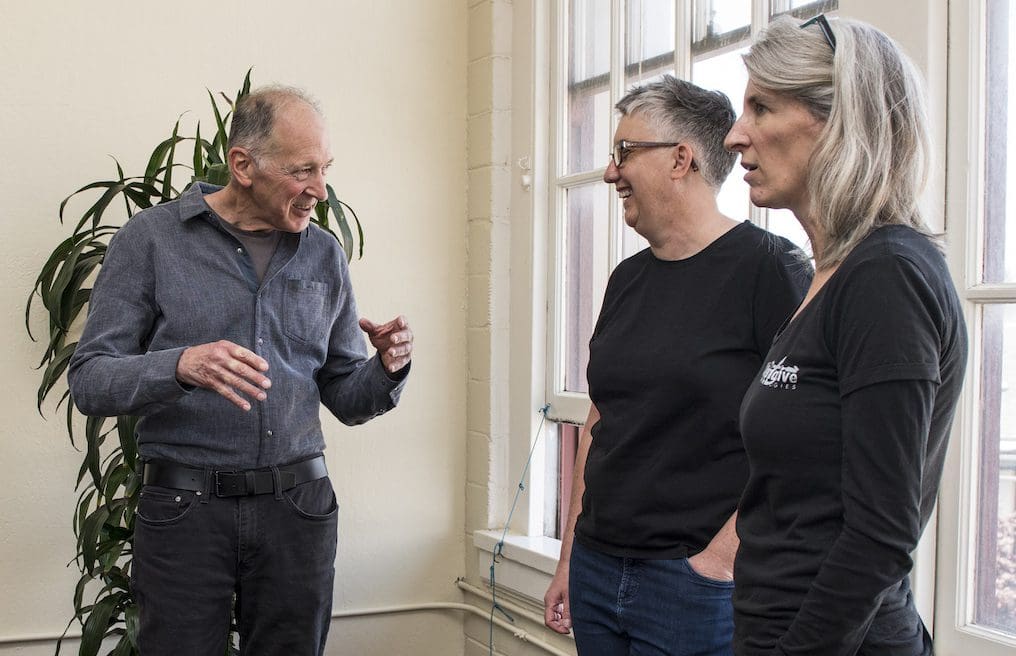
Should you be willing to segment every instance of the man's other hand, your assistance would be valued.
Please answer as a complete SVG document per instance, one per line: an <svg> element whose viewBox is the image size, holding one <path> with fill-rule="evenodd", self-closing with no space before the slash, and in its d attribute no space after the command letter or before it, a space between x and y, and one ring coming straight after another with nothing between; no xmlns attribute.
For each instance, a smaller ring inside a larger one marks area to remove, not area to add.
<svg viewBox="0 0 1016 656"><path fill-rule="evenodd" d="M177 364L176 377L182 383L215 391L243 410L250 411L251 405L246 397L262 401L266 398L265 390L271 386L271 382L263 373L269 369L268 362L248 349L226 340L190 347L184 350Z"/></svg>
<svg viewBox="0 0 1016 656"><path fill-rule="evenodd" d="M367 335L371 344L377 351L380 356L385 370L391 374L398 372L410 362L412 354L413 342L413 335L405 317L401 315L386 323L380 325L364 318L359 319L359 326Z"/></svg>

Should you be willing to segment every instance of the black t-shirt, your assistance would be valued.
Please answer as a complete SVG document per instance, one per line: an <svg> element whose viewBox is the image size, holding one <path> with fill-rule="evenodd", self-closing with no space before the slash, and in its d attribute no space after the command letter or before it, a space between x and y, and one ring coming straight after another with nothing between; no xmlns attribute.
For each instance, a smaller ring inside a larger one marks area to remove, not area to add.
<svg viewBox="0 0 1016 656"><path fill-rule="evenodd" d="M766 654L922 654L928 649L905 579L912 565L910 556L932 511L941 475L948 434L965 368L967 338L961 308L943 257L928 239L906 226L889 226L876 230L857 246L814 298L775 340L764 367L748 389L741 408L741 427L752 473L739 507L737 527L741 542L735 565L735 651L739 656Z"/></svg>
<svg viewBox="0 0 1016 656"><path fill-rule="evenodd" d="M593 438L585 467L585 490L575 538L585 546L613 555L640 558L683 558L701 551L733 513L747 477L747 464L737 424L737 411L745 389L757 371L777 329L799 303L811 279L811 265L792 243L745 222L734 227L696 255L677 261L660 261L647 249L620 263L610 277L590 346L588 371L589 393L601 416L591 430Z"/></svg>

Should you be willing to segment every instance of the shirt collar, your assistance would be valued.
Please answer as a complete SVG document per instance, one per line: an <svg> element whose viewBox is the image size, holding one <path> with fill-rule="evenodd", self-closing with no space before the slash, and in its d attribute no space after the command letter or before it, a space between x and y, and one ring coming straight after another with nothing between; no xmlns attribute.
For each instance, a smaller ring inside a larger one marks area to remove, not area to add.
<svg viewBox="0 0 1016 656"><path fill-rule="evenodd" d="M204 195L219 191L223 187L203 182L197 182L184 191L179 197L180 213L180 218L182 222L198 216L200 216L212 210L205 200Z"/></svg>

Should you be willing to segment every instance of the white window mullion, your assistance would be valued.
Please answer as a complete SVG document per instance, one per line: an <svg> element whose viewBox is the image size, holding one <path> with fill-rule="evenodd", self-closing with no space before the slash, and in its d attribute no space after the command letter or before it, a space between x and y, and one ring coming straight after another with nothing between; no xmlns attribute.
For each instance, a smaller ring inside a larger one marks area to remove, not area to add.
<svg viewBox="0 0 1016 656"><path fill-rule="evenodd" d="M551 142L553 151L551 166L552 185L549 202L551 241L548 249L550 279L548 304L549 328L547 336L548 353L547 382L547 400L557 411L560 404L558 400L564 378L565 357L564 300L565 272L561 262L565 252L566 222L566 187L561 183L565 169L566 152L568 91L568 53L571 18L568 13L568 0L557 0L553 28L554 35L552 56L554 63L551 76L552 114Z"/></svg>
<svg viewBox="0 0 1016 656"><path fill-rule="evenodd" d="M625 38L628 28L626 18L627 0L611 0L610 5L611 9L610 58L611 65L610 86L610 98L611 118L609 122L609 134L604 135L604 143L613 147L613 136L619 119L613 108L625 92ZM607 264L617 262L620 256L622 240L621 236L622 222L618 212L618 203L615 196L611 195L608 207L608 224L611 228L608 232L608 242L604 260L605 270ZM604 288L607 279L603 279Z"/></svg>
<svg viewBox="0 0 1016 656"><path fill-rule="evenodd" d="M675 75L683 79L690 80L692 73L692 65L691 46L694 36L693 31L697 25L701 26L705 24L704 20L694 21L693 12L698 11L704 16L705 4L694 0L676 0L675 9L675 36L674 63Z"/></svg>

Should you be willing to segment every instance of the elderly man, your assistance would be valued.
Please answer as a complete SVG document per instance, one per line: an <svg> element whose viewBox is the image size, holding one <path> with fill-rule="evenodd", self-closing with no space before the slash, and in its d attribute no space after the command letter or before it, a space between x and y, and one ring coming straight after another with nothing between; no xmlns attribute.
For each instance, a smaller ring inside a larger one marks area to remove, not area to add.
<svg viewBox="0 0 1016 656"><path fill-rule="evenodd" d="M316 203L326 198L325 175L332 161L324 120L314 101L295 89L274 86L254 91L236 104L228 145L229 183L223 188L197 183L174 201L138 213L114 236L94 288L86 327L69 368L72 397L83 413L100 416L139 415L137 437L145 471L134 536L133 592L140 610L140 649L145 656L224 654L234 594L241 644L246 654L321 654L329 626L336 545L337 505L321 452L325 446L318 413L321 402L344 424L360 424L396 406L409 368L413 336L403 316L381 325L358 317L345 260L336 240L310 223ZM378 353L370 359L361 329Z"/></svg>

